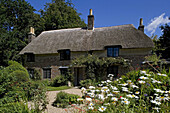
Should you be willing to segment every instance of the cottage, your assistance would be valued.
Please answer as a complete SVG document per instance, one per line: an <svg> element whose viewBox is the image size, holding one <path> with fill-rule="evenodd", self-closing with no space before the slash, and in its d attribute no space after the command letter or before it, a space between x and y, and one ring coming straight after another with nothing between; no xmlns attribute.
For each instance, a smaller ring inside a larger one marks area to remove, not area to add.
<svg viewBox="0 0 170 113"><path fill-rule="evenodd" d="M26 57L26 62L25 66L31 74L34 68L40 69L43 79L50 78L54 78L56 75L65 74L71 62L71 60L81 55L92 54L96 55L100 57L117 57L119 56L128 59L132 61L131 65L135 68L136 65L141 63L144 59L144 57L151 54L151 51L154 46L152 40L148 36L144 34L144 28L142 19L140 19L140 25L137 30L132 24L116 26L98 28L94 28L94 15L92 15L92 10L90 10L90 14L88 17L88 24L87 28L78 28L66 29L46 31L42 32L39 36L35 37L34 30L32 27L28 37L30 42L20 53L22 55ZM76 85L82 78L84 72L84 68L76 67L74 68L75 80ZM112 67L114 73L121 73L121 66Z"/></svg>

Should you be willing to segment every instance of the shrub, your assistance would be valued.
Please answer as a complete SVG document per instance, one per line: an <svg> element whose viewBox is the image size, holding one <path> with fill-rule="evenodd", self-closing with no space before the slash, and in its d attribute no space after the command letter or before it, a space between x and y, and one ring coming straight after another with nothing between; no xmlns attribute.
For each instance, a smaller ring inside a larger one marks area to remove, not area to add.
<svg viewBox="0 0 170 113"><path fill-rule="evenodd" d="M89 88L89 86L95 86L95 80L87 79L85 80L81 80L80 83L81 87Z"/></svg>
<svg viewBox="0 0 170 113"><path fill-rule="evenodd" d="M57 87L65 85L67 85L67 79L64 77L66 76L60 75L58 76L56 76L53 80L52 79L51 86Z"/></svg>
<svg viewBox="0 0 170 113"><path fill-rule="evenodd" d="M4 105L0 107L0 112L3 113L37 113L35 109L30 109L32 110L29 109L27 104L25 104L22 102L14 102L16 103L12 103L4 104Z"/></svg>
<svg viewBox="0 0 170 113"><path fill-rule="evenodd" d="M40 70L36 69L34 69L34 76L31 78L34 80L42 80Z"/></svg>
<svg viewBox="0 0 170 113"><path fill-rule="evenodd" d="M29 80L29 76L27 76L27 72L18 70L15 71L10 74L15 77L18 83L19 82L25 82Z"/></svg>
<svg viewBox="0 0 170 113"><path fill-rule="evenodd" d="M23 79L23 82L26 81L30 80L29 79L29 75L26 69L20 64L14 61L9 61L8 65L9 63L9 66L3 69L2 72L3 73L7 75L8 74L9 76L9 74L13 76L15 80L16 81L18 82L22 82Z"/></svg>
<svg viewBox="0 0 170 113"><path fill-rule="evenodd" d="M46 89L44 89L44 84L43 84L40 82L34 82L29 79L27 70L21 65L19 63L10 61L12 62L9 62L10 65L9 66L5 68L1 68L0 73L0 108L4 107L4 105L6 105L18 102L24 101L31 100L37 103L36 105L38 106L37 109L39 109L40 104L38 103L40 103L44 106L41 106L43 110L45 108L47 103L46 98Z"/></svg>
<svg viewBox="0 0 170 113"><path fill-rule="evenodd" d="M53 104L53 106L61 107L64 108L68 106L69 104L73 104L77 103L77 98L81 97L80 96L72 94L69 94L61 91L61 92L58 93L56 97L56 99Z"/></svg>

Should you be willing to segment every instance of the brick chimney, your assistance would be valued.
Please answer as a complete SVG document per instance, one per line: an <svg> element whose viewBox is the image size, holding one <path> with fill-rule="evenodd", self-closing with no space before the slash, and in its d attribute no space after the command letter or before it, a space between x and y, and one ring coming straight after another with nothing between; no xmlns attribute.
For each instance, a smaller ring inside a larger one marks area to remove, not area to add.
<svg viewBox="0 0 170 113"><path fill-rule="evenodd" d="M140 31L144 32L144 29L143 20L144 19L140 18L140 23L138 29L138 30L142 30Z"/></svg>
<svg viewBox="0 0 170 113"><path fill-rule="evenodd" d="M94 28L94 15L92 13L92 9L90 9L90 14L88 16L88 25L87 29L89 30L93 30Z"/></svg>
<svg viewBox="0 0 170 113"><path fill-rule="evenodd" d="M29 44L32 40L36 38L35 36L34 29L33 27L30 27L30 32L28 34L28 42Z"/></svg>

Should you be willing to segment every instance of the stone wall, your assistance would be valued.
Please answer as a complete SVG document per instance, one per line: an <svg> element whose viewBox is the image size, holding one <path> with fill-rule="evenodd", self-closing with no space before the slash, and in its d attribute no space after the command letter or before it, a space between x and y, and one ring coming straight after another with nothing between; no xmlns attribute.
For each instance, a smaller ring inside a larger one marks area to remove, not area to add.
<svg viewBox="0 0 170 113"><path fill-rule="evenodd" d="M87 52L71 52L71 60L65 60L60 60L60 54L58 53L54 54L36 55L35 56L35 62L26 62L25 68L39 68L42 75L43 75L43 71L42 68L51 68L51 76L53 79L56 75L60 75L60 72L59 67L62 66L70 66L71 61L72 60L82 55L86 55L89 53ZM144 61L144 57L150 54L151 53L151 49L149 48L145 48L147 49L120 49L119 54L119 56L125 58L125 59L129 59L133 68L134 69L141 65L141 62ZM107 51L105 50L101 51L93 51L93 54L98 56L101 57L107 57ZM130 69L125 69L121 66L119 66L119 74L123 74L127 72Z"/></svg>

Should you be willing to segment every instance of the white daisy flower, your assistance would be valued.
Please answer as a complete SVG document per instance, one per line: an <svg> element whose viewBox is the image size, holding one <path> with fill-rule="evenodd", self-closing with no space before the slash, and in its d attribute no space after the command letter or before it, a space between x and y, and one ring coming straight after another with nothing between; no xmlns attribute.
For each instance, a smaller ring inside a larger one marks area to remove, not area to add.
<svg viewBox="0 0 170 113"><path fill-rule="evenodd" d="M139 94L141 92L137 91L136 90L135 94Z"/></svg>
<svg viewBox="0 0 170 113"><path fill-rule="evenodd" d="M157 75L162 76L168 76L165 74L157 73Z"/></svg>
<svg viewBox="0 0 170 113"><path fill-rule="evenodd" d="M139 87L135 85L131 85L132 88L139 88Z"/></svg>
<svg viewBox="0 0 170 113"><path fill-rule="evenodd" d="M132 95L131 94L129 94L125 96L132 98Z"/></svg>
<svg viewBox="0 0 170 113"><path fill-rule="evenodd" d="M151 100L150 102L156 104L156 105L160 105L161 103L155 100Z"/></svg>
<svg viewBox="0 0 170 113"><path fill-rule="evenodd" d="M147 77L141 76L141 77L138 78L144 80L147 79L149 78Z"/></svg>
<svg viewBox="0 0 170 113"><path fill-rule="evenodd" d="M95 106L94 105L91 101L89 105L91 106Z"/></svg>
<svg viewBox="0 0 170 113"><path fill-rule="evenodd" d="M113 81L108 80L105 82L109 83Z"/></svg>
<svg viewBox="0 0 170 113"><path fill-rule="evenodd" d="M137 82L141 83L139 84L144 84L146 82L141 80Z"/></svg>
<svg viewBox="0 0 170 113"><path fill-rule="evenodd" d="M99 87L102 87L104 85L102 84L98 84Z"/></svg>
<svg viewBox="0 0 170 113"><path fill-rule="evenodd" d="M125 83L123 84L117 84L123 86L127 86L129 84Z"/></svg>
<svg viewBox="0 0 170 113"><path fill-rule="evenodd" d="M101 112L105 111L106 109L106 107L102 106L101 107L100 106L98 110Z"/></svg>
<svg viewBox="0 0 170 113"><path fill-rule="evenodd" d="M89 106L88 109L93 110L95 108L93 106Z"/></svg>
<svg viewBox="0 0 170 113"><path fill-rule="evenodd" d="M92 99L91 98L87 98L86 96L86 101L92 101Z"/></svg>
<svg viewBox="0 0 170 113"><path fill-rule="evenodd" d="M87 89L83 87L82 86L81 90L84 91Z"/></svg>
<svg viewBox="0 0 170 113"><path fill-rule="evenodd" d="M112 95L114 94L110 93L106 95L109 97L110 96L114 96Z"/></svg>
<svg viewBox="0 0 170 113"><path fill-rule="evenodd" d="M140 74L146 74L146 71L141 71L140 69Z"/></svg>
<svg viewBox="0 0 170 113"><path fill-rule="evenodd" d="M116 87L111 88L114 90L118 90L118 88Z"/></svg>
<svg viewBox="0 0 170 113"><path fill-rule="evenodd" d="M118 98L114 97L112 97L111 100L116 101L118 101Z"/></svg>
<svg viewBox="0 0 170 113"><path fill-rule="evenodd" d="M99 94L96 96L100 99L104 100L105 99L104 96L105 95Z"/></svg>
<svg viewBox="0 0 170 113"><path fill-rule="evenodd" d="M83 101L85 99L81 98L77 98L77 101Z"/></svg>
<svg viewBox="0 0 170 113"><path fill-rule="evenodd" d="M131 102L130 101L126 100L125 100L120 102L127 105Z"/></svg>
<svg viewBox="0 0 170 113"><path fill-rule="evenodd" d="M89 89L95 89L95 87L93 86L89 86Z"/></svg>

